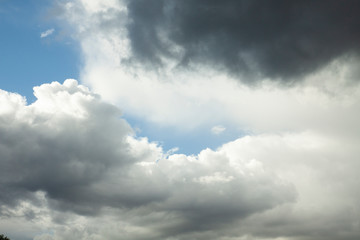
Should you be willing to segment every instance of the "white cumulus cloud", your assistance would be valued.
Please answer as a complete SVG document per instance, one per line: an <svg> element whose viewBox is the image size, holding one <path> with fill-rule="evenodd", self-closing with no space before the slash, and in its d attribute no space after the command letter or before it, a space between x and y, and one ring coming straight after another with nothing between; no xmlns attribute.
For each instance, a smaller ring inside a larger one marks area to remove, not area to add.
<svg viewBox="0 0 360 240"><path fill-rule="evenodd" d="M121 118L119 109L105 102L101 98L73 80L67 80L62 84L55 82L33 88L37 101L30 105L18 94L0 91L0 190L7 193L0 196L0 211L1 217L0 226L8 228L10 235L22 240L31 237L38 239L63 240L75 235L77 239L113 239L120 236L124 239L202 239L206 238L219 239L251 236L256 239L276 239L280 237L291 240L302 238L314 240L322 236L332 239L360 237L358 223L360 219L358 183L359 155L359 138L341 138L312 131L278 134L262 134L243 137L225 144L216 150L204 149L197 155L175 154L176 149L164 153L161 147L145 138L137 138L128 123Z"/></svg>
<svg viewBox="0 0 360 240"><path fill-rule="evenodd" d="M78 239L88 239L105 233L108 225L97 223L96 228L89 233L86 226L95 226L93 221L108 222L113 219L127 227L115 229L112 233L122 235L124 239L156 239L176 236L180 237L217 229L221 232L225 224L233 224L237 221L288 203L293 203L297 197L293 184L275 174L260 167L249 167L252 163L253 159L241 159L225 150L215 150L205 149L197 156L188 156L174 153L176 149L165 152L157 144L149 142L146 138L136 138L131 127L120 116L120 111L114 106L102 101L100 97L70 78L62 84L55 82L34 88L34 93L38 100L27 106L24 99L17 94L0 91L0 155L1 191L8 193L0 196L0 214L8 218L0 220L0 225L8 224L14 235L25 237L26 233L40 239L64 239L71 233L77 232ZM30 231L16 232L14 220L25 229L37 229ZM52 236L41 232L45 229L56 233Z"/></svg>

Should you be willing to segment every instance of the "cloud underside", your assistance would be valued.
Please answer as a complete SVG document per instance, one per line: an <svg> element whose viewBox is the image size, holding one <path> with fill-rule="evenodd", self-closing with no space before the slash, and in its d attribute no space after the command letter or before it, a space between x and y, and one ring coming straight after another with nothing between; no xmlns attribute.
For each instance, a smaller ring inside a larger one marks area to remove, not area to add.
<svg viewBox="0 0 360 240"><path fill-rule="evenodd" d="M286 83L301 81L303 77L320 69L338 57L349 56L358 56L360 35L358 28L360 18L357 13L360 9L360 4L356 1L341 2L337 1L283 1L271 2L264 0L251 1L245 0L232 0L222 1L210 0L180 1L136 0L127 2L128 14L128 22L126 26L134 59L143 62L160 66L164 65L170 59L176 62L176 66L183 67L192 67L200 64L227 71L231 76L242 76L241 81L251 84L263 78L268 78ZM110 29L114 25L107 25Z"/></svg>
<svg viewBox="0 0 360 240"><path fill-rule="evenodd" d="M338 141L309 132L294 134L247 136L226 144L216 150L205 149L197 156L164 153L160 146L143 138L136 138L130 126L120 116L117 108L102 101L99 96L92 93L74 80L66 80L63 85L55 82L35 88L36 102L28 106L20 95L0 91L0 155L1 191L0 204L1 224L15 229L14 224L24 227L24 233L14 233L18 238L32 233L36 240L49 239L66 239L72 235L80 239L113 239L115 235L127 239L224 239L245 236L253 236L257 239L282 236L291 239L331 239L330 235L337 239L341 231L341 239L352 239L359 236L357 231L358 213L357 203L359 196L356 183L358 164L356 157L360 151L350 144L344 148Z"/></svg>

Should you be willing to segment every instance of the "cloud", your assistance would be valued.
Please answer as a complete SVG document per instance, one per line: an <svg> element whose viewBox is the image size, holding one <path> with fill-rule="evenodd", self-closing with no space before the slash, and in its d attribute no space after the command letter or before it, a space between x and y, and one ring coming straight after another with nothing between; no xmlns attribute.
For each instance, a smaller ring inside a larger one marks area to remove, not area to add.
<svg viewBox="0 0 360 240"><path fill-rule="evenodd" d="M51 198L55 200L61 198L58 205L59 209L63 204L80 208L73 211L94 211L85 203L96 204L86 195L91 193L88 188L92 183L101 179L107 168L114 165L125 166L131 159L125 155L117 154L108 150L116 146L125 149L127 145L123 140L126 134L131 134L131 129L124 120L116 120L118 112L115 108L99 101L97 96L90 93L84 86L78 86L74 80L68 80L62 85L58 83L47 84L34 88L37 101L31 105L27 106L18 95L3 93L2 102L3 109L0 122L2 139L0 146L2 154L1 160L2 175L7 184L2 184L2 190L9 193L0 198L1 202L11 206L24 199L31 199L34 192L43 191ZM83 208L75 203L84 202ZM109 138L113 138L110 143ZM100 142L108 143L104 145Z"/></svg>
<svg viewBox="0 0 360 240"><path fill-rule="evenodd" d="M137 138L128 123L120 117L120 111L74 80L67 80L62 84L55 82L33 88L37 101L30 105L18 94L0 91L0 189L4 194L0 194L0 225L9 229L10 235L25 240L32 236L37 240L63 240L75 235L77 239L113 239L120 236L124 239L226 239L237 238L271 239L282 238L291 240L300 239L358 239L359 208L358 173L359 140L358 135L332 135L314 131L246 136L225 144L216 150L204 149L197 155L176 154L172 151L164 152L161 147L145 138Z"/></svg>
<svg viewBox="0 0 360 240"><path fill-rule="evenodd" d="M40 38L45 38L49 36L54 33L55 29L54 28L50 28L52 29L49 29L41 33Z"/></svg>
<svg viewBox="0 0 360 240"><path fill-rule="evenodd" d="M145 232L152 232L155 239L204 232L216 229L223 229L226 225L295 200L296 194L292 184L263 169L261 162L242 160L237 162L236 157L221 150L217 151L205 149L197 156L188 156L171 152L164 153L160 147L144 138L136 138L127 122L120 118L120 113L117 108L102 101L99 96L92 93L74 80L67 80L62 84L55 82L34 88L34 93L37 99L33 104L27 106L24 98L14 93L0 91L0 154L1 192L7 193L0 196L0 214L10 219L23 219L20 225L28 226L25 220L31 220L37 230L48 227L55 228L61 240L67 233L60 233L60 229L66 226L71 232L75 231L76 226L67 225L74 219L80 223L83 216L93 219L107 219L110 210L117 214L110 214L108 218L116 218L133 228L124 239L147 239ZM144 235L137 233L136 228L144 228ZM80 234L78 239L87 239L86 235ZM39 239L52 236L39 234ZM105 226L99 225L97 229L101 232Z"/></svg>
<svg viewBox="0 0 360 240"><path fill-rule="evenodd" d="M357 13L360 7L358 1L349 1L344 4L337 1L323 1L315 3L309 2L283 1L272 3L265 1L229 0L225 2L197 0L193 1L180 1L137 0L133 1L119 1L108 6L107 11L96 11L96 21L100 21L104 33L118 30L128 37L128 46L132 55L124 58L129 62L139 61L156 68L168 65L170 61L172 66L180 66L192 69L200 64L225 71L246 83L252 84L265 78L277 80L287 84L299 80L311 73L315 72L341 56L348 55L358 56L359 50L359 32L357 27L360 21ZM128 10L120 10L119 5Z"/></svg>
<svg viewBox="0 0 360 240"><path fill-rule="evenodd" d="M211 128L211 132L216 135L220 134L226 130L226 128L220 125L217 125Z"/></svg>
<svg viewBox="0 0 360 240"><path fill-rule="evenodd" d="M358 61L356 57L338 56L333 58L301 79L301 84L285 87L261 76L256 81L262 82L256 86L248 86L249 78L241 77L242 82L237 81L239 77L232 77L225 68L219 70L215 67L197 63L190 67L178 67L178 60L168 57L161 57L164 67L138 63L134 52L130 35L131 24L135 24L132 28L136 30L135 22L143 19L145 25L138 24L152 32L153 26L145 27L151 21L147 18L156 18L153 13L146 15L147 11L160 11L159 22L153 23L162 25L155 29L161 38L171 50L181 55L182 47L177 47L167 38L168 34L161 26L166 23L172 24L172 22L163 20L161 11L172 11L172 7L164 3L169 8L158 9L164 2L159 1L151 8L144 8L145 13L136 20L139 1L110 1L105 4L99 3L101 7L92 7L81 1L74 1L72 6L64 10L63 17L69 24L82 49L84 65L81 71L80 80L102 95L104 99L116 104L130 116L160 127L171 127L188 135L196 129L202 128L207 131L220 122L227 126L227 132L235 132L239 129L247 132L302 131L315 128L343 129L345 125L339 123L337 111L346 111L346 119L351 119L358 100L358 72ZM229 0L225 5L230 9L233 4L235 10L238 4ZM186 5L188 1L168 1L176 5ZM351 98L351 107L347 108L342 107ZM233 46L226 44L217 44L219 48ZM144 47L150 46L155 41L149 41ZM203 2L195 1L194 7ZM301 3L287 3L283 6L291 4L303 4ZM180 7L179 12L174 15L183 13ZM216 33L214 41L220 35ZM291 82L291 78L282 80ZM209 6L216 3L210 1ZM157 52L156 47L150 48ZM256 3L249 3L250 7ZM326 10L319 10L319 14ZM189 9L189 14L194 13ZM235 129L230 129L233 125Z"/></svg>
<svg viewBox="0 0 360 240"><path fill-rule="evenodd" d="M338 4L332 1L325 3L284 2L280 5L263 2L228 1L222 4L212 1L153 1L92 1L91 5L83 1L75 1L65 5L63 15L82 49L84 61L80 79L108 101L115 103L129 115L151 123L181 130L192 143L192 131L201 128L207 131L220 122L227 126L226 133L240 129L242 136L215 149L204 149L197 155L176 154L172 151L164 152L161 147L145 138L137 138L126 122L121 119L118 109L102 101L100 97L72 81L59 84L43 85L35 91L39 103L26 107L22 96L3 92L2 98L7 99L1 106L2 114L10 119L1 129L5 147L0 152L5 166L11 166L8 159L17 159L17 166L34 166L22 174L14 167L10 180L2 184L13 198L1 197L2 214L19 221L16 226L30 226L26 219L32 218L31 229L38 229L35 239L63 240L75 236L79 239L174 239L283 239L290 240L359 239L359 197L358 185L359 153L360 89L358 83L357 35L353 24L358 18L350 12L345 19L343 14L350 5L357 10L357 3ZM70 170L69 178L63 179L52 171L46 176L46 169L53 165L42 159L40 152L46 152L61 174ZM37 119L38 125L28 125L24 119ZM38 109L31 114L24 115L25 109ZM27 154L17 155L18 149L25 149ZM32 145L22 143L24 139L31 143L40 143ZM16 225L4 220L1 224ZM55 176L51 181L47 181L48 176ZM83 168L91 174L82 174Z"/></svg>
<svg viewBox="0 0 360 240"><path fill-rule="evenodd" d="M251 81L259 80L257 74L266 78L280 79L285 83L313 72L326 65L334 59L345 54L358 54L359 49L358 40L359 36L357 26L360 20L356 13L360 6L355 0L340 5L337 1L325 1L317 3L286 1L271 3L267 1L242 1L232 0L224 2L199 0L193 1L147 1L137 0L128 3L130 21L128 28L132 49L136 57L148 61L160 61L163 56L171 55L171 48L176 46L182 50L179 64L187 66L193 63L204 63L215 67L220 65L230 73L237 74L256 75ZM166 44L169 40L172 44Z"/></svg>
<svg viewBox="0 0 360 240"><path fill-rule="evenodd" d="M262 163L264 169L270 168L286 179L294 183L299 194L296 204L291 207L284 205L261 214L252 216L250 221L245 221L240 228L256 231L255 235L260 237L275 239L280 235L287 239L355 239L359 232L359 225L351 225L359 220L357 213L359 209L355 207L355 203L359 197L359 192L352 192L355 187L357 177L355 171L351 169L359 164L355 157L358 151L351 142L355 139L348 139L345 143L341 140L308 132L298 134L285 134L280 136L272 135L262 135L242 138L221 147L225 152L230 153L242 158L253 158ZM339 229L345 229L345 226L353 226L341 234Z"/></svg>

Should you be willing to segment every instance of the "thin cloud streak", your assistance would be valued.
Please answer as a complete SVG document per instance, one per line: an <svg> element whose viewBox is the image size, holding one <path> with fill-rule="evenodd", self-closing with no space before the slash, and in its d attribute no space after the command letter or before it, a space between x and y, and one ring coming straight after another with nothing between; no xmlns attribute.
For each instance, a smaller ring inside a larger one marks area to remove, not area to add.
<svg viewBox="0 0 360 240"><path fill-rule="evenodd" d="M220 125L217 125L211 128L211 132L216 135L218 135L222 133L226 130L226 128Z"/></svg>
<svg viewBox="0 0 360 240"><path fill-rule="evenodd" d="M52 28L50 29L49 29L45 31L40 34L40 38L45 38L53 34L55 30L56 29Z"/></svg>

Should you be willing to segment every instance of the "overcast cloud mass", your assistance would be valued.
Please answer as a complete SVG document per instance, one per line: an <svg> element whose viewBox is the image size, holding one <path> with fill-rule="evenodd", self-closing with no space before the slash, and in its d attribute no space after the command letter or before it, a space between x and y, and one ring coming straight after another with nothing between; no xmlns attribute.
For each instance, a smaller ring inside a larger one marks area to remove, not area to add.
<svg viewBox="0 0 360 240"><path fill-rule="evenodd" d="M357 1L306 1L118 0L98 1L75 0L59 2L51 11L58 21L57 32L68 33L79 45L83 60L79 82L73 79L43 84L34 88L35 102L27 105L26 98L0 89L0 231L16 240L63 240L67 239L92 240L188 240L354 240L360 238L360 192L358 175L360 150L360 91L358 70L360 5ZM177 146L170 150L142 135L121 113L159 131L159 135L175 136L179 132L192 144L197 145L193 133L202 130L215 138L233 132L236 137L223 143L217 148L186 154Z"/></svg>
<svg viewBox="0 0 360 240"><path fill-rule="evenodd" d="M175 58L180 66L187 66L198 63L209 64L215 67L222 67L232 74L256 75L246 82L258 80L259 76L279 79L284 82L293 81L315 71L324 66L336 58L345 55L358 55L359 47L358 43L360 37L358 29L360 18L357 13L360 9L360 3L356 1L341 2L337 1L270 1L228 0L224 1L208 0L182 1L137 0L128 2L128 12L129 22L127 27L129 32L130 44L135 57L148 62L162 63L162 57ZM171 52L175 45L180 49L177 53Z"/></svg>

